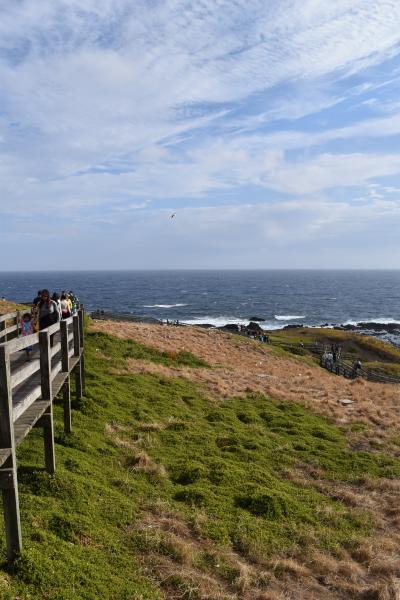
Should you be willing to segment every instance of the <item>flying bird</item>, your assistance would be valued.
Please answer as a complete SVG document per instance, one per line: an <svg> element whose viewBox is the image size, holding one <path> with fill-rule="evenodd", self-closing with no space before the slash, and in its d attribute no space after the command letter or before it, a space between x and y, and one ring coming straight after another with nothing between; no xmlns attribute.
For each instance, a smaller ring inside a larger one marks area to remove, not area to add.
<svg viewBox="0 0 400 600"><path fill-rule="evenodd" d="M175 218L176 214L177 213L172 213L174 214L171 214L170 218L172 219Z"/></svg>

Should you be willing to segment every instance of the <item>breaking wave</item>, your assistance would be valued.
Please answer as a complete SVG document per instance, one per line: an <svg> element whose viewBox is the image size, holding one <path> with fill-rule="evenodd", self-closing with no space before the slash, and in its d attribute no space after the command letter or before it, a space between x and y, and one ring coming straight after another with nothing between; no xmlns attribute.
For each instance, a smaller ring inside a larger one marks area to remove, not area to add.
<svg viewBox="0 0 400 600"><path fill-rule="evenodd" d="M377 317L379 318L370 318L362 319L364 318L359 318L355 320L350 319L343 323L344 326L348 325L352 325L356 326L360 324L361 323L374 323L384 325L392 325L399 324L400 326L400 321L392 318Z"/></svg>
<svg viewBox="0 0 400 600"><path fill-rule="evenodd" d="M218 317L208 316L200 316L202 317L197 317L185 319L178 319L182 324L191 325L210 325L216 327L222 327L226 325L238 325L238 324L246 326L251 322L247 319L236 317L228 317L222 316ZM259 324L261 328L267 330L280 329L282 326L275 321L265 321Z"/></svg>
<svg viewBox="0 0 400 600"><path fill-rule="evenodd" d="M166 309L178 307L184 307L189 305L187 304L181 303L178 303L174 304L161 304L147 305L143 305L144 308L166 308Z"/></svg>
<svg viewBox="0 0 400 600"><path fill-rule="evenodd" d="M274 318L279 321L285 321L301 319L305 319L307 317L304 315L274 315Z"/></svg>

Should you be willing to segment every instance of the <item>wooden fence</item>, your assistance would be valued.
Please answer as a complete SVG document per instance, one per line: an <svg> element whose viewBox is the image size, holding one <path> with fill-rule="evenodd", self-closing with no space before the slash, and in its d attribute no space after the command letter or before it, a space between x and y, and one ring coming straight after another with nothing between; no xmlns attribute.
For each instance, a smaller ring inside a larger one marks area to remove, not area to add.
<svg viewBox="0 0 400 600"><path fill-rule="evenodd" d="M319 357L321 366L334 373L349 378L361 377L367 380L382 383L391 383L400 384L400 378L395 376L388 375L376 370L362 368L354 369L354 362L357 358L349 354L341 353L340 358L334 361L324 358L324 354L330 352L329 348L319 344L306 344L296 343L274 342L272 343L290 351L294 349L304 349Z"/></svg>
<svg viewBox="0 0 400 600"><path fill-rule="evenodd" d="M74 374L77 400L81 398L85 386L83 310L79 310L77 315L61 321L40 332L27 336L21 336L18 311L0 316L0 487L2 491L5 527L7 544L7 555L10 563L20 553L22 546L18 493L16 449L34 427L43 427L44 445L44 462L47 473L54 473L56 467L54 441L53 401L58 394L62 394L65 432L71 432L71 394L70 377ZM30 346L32 350L28 361L26 350Z"/></svg>

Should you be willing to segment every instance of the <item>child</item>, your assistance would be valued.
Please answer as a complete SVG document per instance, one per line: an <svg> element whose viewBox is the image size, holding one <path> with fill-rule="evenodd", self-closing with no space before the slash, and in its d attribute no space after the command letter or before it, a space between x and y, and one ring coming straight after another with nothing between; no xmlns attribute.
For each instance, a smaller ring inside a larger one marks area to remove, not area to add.
<svg viewBox="0 0 400 600"><path fill-rule="evenodd" d="M23 336L28 336L34 333L33 326L33 319L31 313L28 313L28 312L23 315L21 323L21 332ZM26 352L27 360L31 359L32 350L32 346L28 346L25 350Z"/></svg>

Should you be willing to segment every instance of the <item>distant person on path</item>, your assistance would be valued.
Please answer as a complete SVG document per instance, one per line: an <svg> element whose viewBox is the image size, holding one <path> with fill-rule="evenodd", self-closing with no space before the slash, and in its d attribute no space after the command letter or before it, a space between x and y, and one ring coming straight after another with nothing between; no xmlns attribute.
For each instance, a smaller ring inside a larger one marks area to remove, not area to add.
<svg viewBox="0 0 400 600"><path fill-rule="evenodd" d="M361 361L359 360L357 360L353 362L353 377L356 379L362 367Z"/></svg>
<svg viewBox="0 0 400 600"><path fill-rule="evenodd" d="M68 319L71 315L70 304L65 293L64 292L61 296L60 302L61 312L61 318L64 319Z"/></svg>
<svg viewBox="0 0 400 600"><path fill-rule="evenodd" d="M52 300L56 303L59 315L59 319L60 321L62 317L61 313L61 309L60 296L57 294L59 293L54 292L52 296Z"/></svg>
<svg viewBox="0 0 400 600"><path fill-rule="evenodd" d="M21 322L21 332L23 336L28 336L34 333L33 322L33 317L31 313L27 312L23 316ZM32 346L29 346L25 349L27 360L31 359L32 350Z"/></svg>
<svg viewBox="0 0 400 600"><path fill-rule="evenodd" d="M77 298L72 290L70 290L68 294L68 297L70 301L71 305L71 314L73 315L77 314L78 306L78 298Z"/></svg>
<svg viewBox="0 0 400 600"><path fill-rule="evenodd" d="M72 314L72 301L70 297L70 293L62 292L62 295L65 295L67 300L69 313L70 313L70 317Z"/></svg>
<svg viewBox="0 0 400 600"><path fill-rule="evenodd" d="M328 369L328 370L332 370L333 366L333 356L331 352L329 352L325 351L321 358L321 365Z"/></svg>
<svg viewBox="0 0 400 600"><path fill-rule="evenodd" d="M41 298L37 305L38 311L39 325L39 329L42 330L58 322L59 318L59 314L57 305L51 298L48 290L44 289L41 293Z"/></svg>

